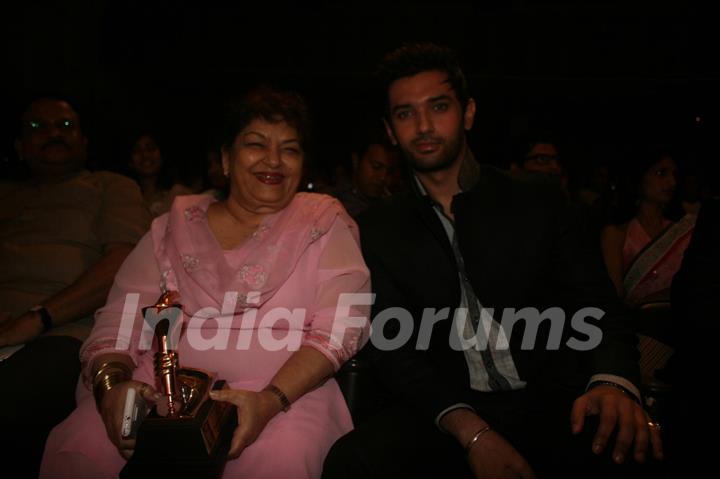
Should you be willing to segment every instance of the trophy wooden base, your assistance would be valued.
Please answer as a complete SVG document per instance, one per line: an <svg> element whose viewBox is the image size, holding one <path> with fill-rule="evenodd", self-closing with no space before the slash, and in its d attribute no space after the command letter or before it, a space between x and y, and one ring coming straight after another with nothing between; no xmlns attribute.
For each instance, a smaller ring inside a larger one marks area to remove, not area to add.
<svg viewBox="0 0 720 479"><path fill-rule="evenodd" d="M126 479L151 477L156 474L160 477L170 477L219 478L222 474L233 433L237 425L236 409L232 404L214 401L208 398L200 406L196 413L189 417L169 418L148 416L142 423L138 432L134 454L120 473L120 479ZM226 381L218 381L213 385L213 389L222 389Z"/></svg>

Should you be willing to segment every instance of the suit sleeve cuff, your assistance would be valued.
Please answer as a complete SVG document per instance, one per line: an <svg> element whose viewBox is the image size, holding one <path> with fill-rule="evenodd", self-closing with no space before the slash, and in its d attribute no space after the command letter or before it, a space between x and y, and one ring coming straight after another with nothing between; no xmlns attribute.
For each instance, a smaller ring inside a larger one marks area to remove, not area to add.
<svg viewBox="0 0 720 479"><path fill-rule="evenodd" d="M589 379L588 388L592 383L605 381L614 383L630 392L633 396L634 395L639 404L642 404L642 400L641 395L639 390L633 383L626 379L620 376L609 374L595 374Z"/></svg>
<svg viewBox="0 0 720 479"><path fill-rule="evenodd" d="M454 410L463 408L468 409L474 412L476 412L473 407L465 403L457 403L445 409L438 414L435 419L435 424L442 432L446 433L448 432L441 427L440 422L445 415Z"/></svg>

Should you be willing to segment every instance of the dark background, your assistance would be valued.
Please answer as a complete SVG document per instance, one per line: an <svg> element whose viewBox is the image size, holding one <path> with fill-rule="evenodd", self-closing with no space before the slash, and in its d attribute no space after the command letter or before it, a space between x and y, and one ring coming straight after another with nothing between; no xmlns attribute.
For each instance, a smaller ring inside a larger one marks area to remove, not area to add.
<svg viewBox="0 0 720 479"><path fill-rule="evenodd" d="M332 1L285 4L273 2L214 2L71 0L55 3L35 1L4 5L2 28L6 38L2 98L2 151L5 163L15 158L12 146L18 115L28 97L46 93L61 93L77 103L90 142L92 166L119 169L127 162L125 139L134 128L151 126L165 136L165 155L191 173L199 173L206 143L212 139L223 98L265 80L305 93L314 108L317 121L317 159L325 166L347 158L347 147L354 133L380 116L370 76L382 54L406 41L429 40L455 48L460 54L479 109L470 142L482 161L503 165L512 158L520 141L531 131L550 130L561 141L561 154L575 169L598 159L616 163L630 160L631 145L660 142L680 147L689 165L717 160L712 140L718 129L720 66L718 62L715 16L684 1L478 1Z"/></svg>

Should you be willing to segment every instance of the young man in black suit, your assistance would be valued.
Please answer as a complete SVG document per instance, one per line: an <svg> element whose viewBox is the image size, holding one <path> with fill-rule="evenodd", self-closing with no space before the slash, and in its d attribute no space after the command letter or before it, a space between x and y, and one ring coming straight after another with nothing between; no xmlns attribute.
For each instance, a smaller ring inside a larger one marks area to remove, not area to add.
<svg viewBox="0 0 720 479"><path fill-rule="evenodd" d="M431 44L408 45L387 55L380 70L386 93L386 128L391 139L403 151L412 172L411 191L359 217L364 256L372 273L374 332L368 354L395 402L337 443L327 458L324 477L524 477L567 474L590 475L614 463L644 462L647 456L662 457L660 434L640 405L635 339L598 257L578 247L559 186L539 179L513 179L502 172L475 162L464 133L472 127L476 105L467 93L466 83L453 52ZM387 347L390 339L407 335L411 337L400 346Z"/></svg>

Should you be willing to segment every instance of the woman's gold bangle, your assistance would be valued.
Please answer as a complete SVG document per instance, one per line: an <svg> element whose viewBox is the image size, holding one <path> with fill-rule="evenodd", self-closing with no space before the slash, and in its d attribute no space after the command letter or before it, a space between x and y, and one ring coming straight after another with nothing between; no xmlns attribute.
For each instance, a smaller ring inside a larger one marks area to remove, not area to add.
<svg viewBox="0 0 720 479"><path fill-rule="evenodd" d="M104 373L109 369L116 369L123 370L130 374L132 373L131 369L126 363L119 361L107 361L102 363L97 369L93 377L93 386L97 381L99 376Z"/></svg>
<svg viewBox="0 0 720 479"><path fill-rule="evenodd" d="M132 379L132 370L124 363L116 361L114 362L108 362L101 364L94 376L93 381L93 392L98 408L106 392L118 384Z"/></svg>

